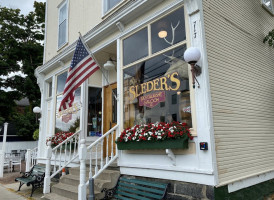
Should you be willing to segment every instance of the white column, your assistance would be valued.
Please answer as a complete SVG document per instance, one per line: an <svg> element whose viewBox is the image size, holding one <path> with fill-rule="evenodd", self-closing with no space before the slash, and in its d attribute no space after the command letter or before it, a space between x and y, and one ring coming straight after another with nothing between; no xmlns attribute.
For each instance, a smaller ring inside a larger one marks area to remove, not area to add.
<svg viewBox="0 0 274 200"><path fill-rule="evenodd" d="M50 174L51 162L52 150L51 146L51 142L50 141L47 143L46 156L46 168L44 181L44 185L43 192L44 194L49 193L50 193Z"/></svg>
<svg viewBox="0 0 274 200"><path fill-rule="evenodd" d="M27 149L26 156L26 171L25 169L26 172L30 171L31 163L31 150L29 149Z"/></svg>
<svg viewBox="0 0 274 200"><path fill-rule="evenodd" d="M80 183L78 187L78 200L82 200L86 199L86 159L87 151L85 143L85 139L81 139L80 144L79 154L80 166Z"/></svg>
<svg viewBox="0 0 274 200"><path fill-rule="evenodd" d="M0 150L0 177L3 178L4 164L3 166L4 162L4 154L2 150Z"/></svg>
<svg viewBox="0 0 274 200"><path fill-rule="evenodd" d="M6 141L7 133L8 123L6 123L8 122L4 123L4 132L3 143L2 150L5 155L6 149Z"/></svg>

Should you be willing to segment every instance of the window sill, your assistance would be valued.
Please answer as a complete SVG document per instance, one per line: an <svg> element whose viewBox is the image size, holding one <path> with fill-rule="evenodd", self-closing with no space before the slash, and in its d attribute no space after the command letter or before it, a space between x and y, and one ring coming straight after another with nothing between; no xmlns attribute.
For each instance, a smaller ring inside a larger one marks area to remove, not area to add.
<svg viewBox="0 0 274 200"><path fill-rule="evenodd" d="M102 20L104 20L110 16L114 13L121 9L123 7L128 3L130 2L128 1L124 0L120 2L112 8L107 11L104 13L103 12Z"/></svg>
<svg viewBox="0 0 274 200"><path fill-rule="evenodd" d="M68 46L68 42L65 43L59 47L58 46L57 52L60 52L64 47Z"/></svg>

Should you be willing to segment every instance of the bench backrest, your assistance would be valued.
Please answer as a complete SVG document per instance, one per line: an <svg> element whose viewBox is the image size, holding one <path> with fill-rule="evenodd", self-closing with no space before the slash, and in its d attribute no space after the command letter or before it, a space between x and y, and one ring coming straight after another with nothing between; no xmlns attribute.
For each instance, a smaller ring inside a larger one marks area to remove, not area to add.
<svg viewBox="0 0 274 200"><path fill-rule="evenodd" d="M31 174L34 175L44 175L45 173L45 167L43 166L38 165L34 165L31 171Z"/></svg>
<svg viewBox="0 0 274 200"><path fill-rule="evenodd" d="M137 179L129 179L124 177L120 177L117 187L115 198L120 199L135 199L144 200L159 199L163 199L166 193L167 188L168 184L163 183L146 181Z"/></svg>

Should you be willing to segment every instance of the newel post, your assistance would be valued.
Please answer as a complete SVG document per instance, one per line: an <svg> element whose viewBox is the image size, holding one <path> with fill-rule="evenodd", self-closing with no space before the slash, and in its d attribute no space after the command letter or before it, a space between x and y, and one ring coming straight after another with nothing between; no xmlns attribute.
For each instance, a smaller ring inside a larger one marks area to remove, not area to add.
<svg viewBox="0 0 274 200"><path fill-rule="evenodd" d="M85 142L85 139L81 139L80 144L79 154L80 166L80 183L78 187L78 200L86 200L87 196L86 198L86 160L87 150Z"/></svg>
<svg viewBox="0 0 274 200"><path fill-rule="evenodd" d="M26 172L30 171L31 166L30 168L31 164L31 150L29 149L27 149L27 151L25 155L26 155L26 171L25 169Z"/></svg>
<svg viewBox="0 0 274 200"><path fill-rule="evenodd" d="M50 174L51 162L52 150L51 146L51 142L50 141L47 143L46 156L46 168L44 181L44 185L43 192L44 194L49 193L50 193Z"/></svg>

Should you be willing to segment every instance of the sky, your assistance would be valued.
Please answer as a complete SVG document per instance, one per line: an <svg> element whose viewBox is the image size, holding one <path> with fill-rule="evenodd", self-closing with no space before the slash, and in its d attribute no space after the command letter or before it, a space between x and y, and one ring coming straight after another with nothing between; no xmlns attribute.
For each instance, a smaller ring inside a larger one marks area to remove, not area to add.
<svg viewBox="0 0 274 200"><path fill-rule="evenodd" d="M19 8L21 10L21 14L23 14L25 15L29 13L29 12L34 10L33 5L35 0L4 0L0 0L0 4L2 7L6 7L10 8L15 9ZM47 0L36 0L38 2L44 2Z"/></svg>

